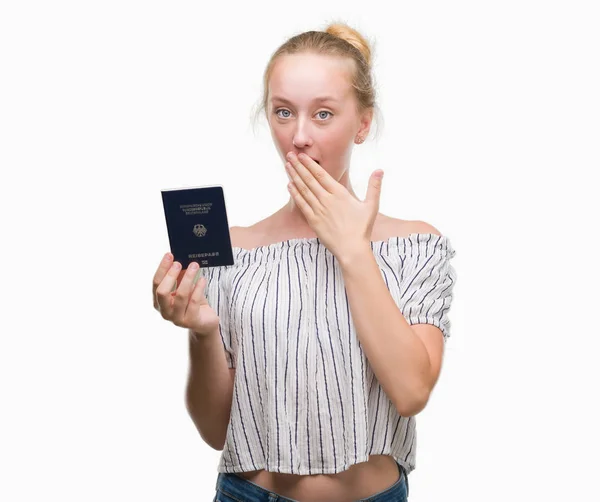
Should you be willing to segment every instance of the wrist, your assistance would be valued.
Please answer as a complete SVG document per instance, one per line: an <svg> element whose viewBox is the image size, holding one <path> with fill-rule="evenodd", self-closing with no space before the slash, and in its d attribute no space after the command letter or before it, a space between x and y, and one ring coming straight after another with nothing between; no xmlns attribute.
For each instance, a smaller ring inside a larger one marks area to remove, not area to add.
<svg viewBox="0 0 600 502"><path fill-rule="evenodd" d="M373 257L373 254L369 243L349 248L349 250L342 255L336 257L342 269L351 268L358 266L364 265L366 259Z"/></svg>
<svg viewBox="0 0 600 502"><path fill-rule="evenodd" d="M190 340L194 343L201 343L214 338L219 332L218 326L216 329L210 332L204 333L195 331L191 329L188 329L188 333Z"/></svg>

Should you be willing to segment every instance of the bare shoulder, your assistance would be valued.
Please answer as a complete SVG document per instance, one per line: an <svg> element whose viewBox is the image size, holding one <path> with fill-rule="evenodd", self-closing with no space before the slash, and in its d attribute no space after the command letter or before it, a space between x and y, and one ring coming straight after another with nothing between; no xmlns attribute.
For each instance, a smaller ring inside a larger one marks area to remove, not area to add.
<svg viewBox="0 0 600 502"><path fill-rule="evenodd" d="M432 225L420 220L404 220L392 217L384 216L378 229L373 235L374 240L383 240L389 237L406 237L411 234L418 233L423 234L430 233L438 235L442 234Z"/></svg>
<svg viewBox="0 0 600 502"><path fill-rule="evenodd" d="M247 249L254 247L255 243L254 242L255 238L253 230L253 227L232 226L229 230L230 230L230 235L231 243L232 247L246 248Z"/></svg>
<svg viewBox="0 0 600 502"><path fill-rule="evenodd" d="M232 247L242 247L243 236L243 232L245 229L245 227L237 226L233 226L229 228L231 243Z"/></svg>
<svg viewBox="0 0 600 502"><path fill-rule="evenodd" d="M438 235L442 234L432 225L420 220L404 220L387 216L385 216L382 225L383 239L387 236L391 236L406 237L410 234L417 233L432 233Z"/></svg>
<svg viewBox="0 0 600 502"><path fill-rule="evenodd" d="M419 220L415 220L408 222L410 224L408 233L421 233L423 234L430 233L438 235L441 235L440 231L432 225L426 222Z"/></svg>

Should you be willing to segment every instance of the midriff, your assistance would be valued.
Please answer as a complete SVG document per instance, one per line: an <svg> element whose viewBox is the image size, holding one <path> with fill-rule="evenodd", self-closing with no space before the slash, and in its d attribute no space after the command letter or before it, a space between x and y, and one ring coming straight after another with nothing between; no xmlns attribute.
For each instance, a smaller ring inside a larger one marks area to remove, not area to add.
<svg viewBox="0 0 600 502"><path fill-rule="evenodd" d="M371 455L367 461L353 465L348 470L333 474L301 475L280 473L263 470L240 472L235 474L265 489L294 500L317 502L352 502L358 499L365 498L385 490L398 481L400 475L395 459L388 455ZM233 245L251 248L300 236L298 232L287 235L260 230L255 224L254 228L246 228L244 233L235 235L236 241ZM409 229L398 231L398 224L401 220L393 219L379 213L372 232L371 240L384 240L391 236L401 236L407 234ZM266 224L270 218L261 223ZM287 228L284 224L281 228Z"/></svg>
<svg viewBox="0 0 600 502"><path fill-rule="evenodd" d="M265 489L276 493L285 497L301 501L344 502L349 502L368 497L385 490L394 484L400 477L399 469L393 457L388 455L371 455L368 461L353 465L348 470L333 474L300 475L272 472L262 470L234 473L237 475Z"/></svg>

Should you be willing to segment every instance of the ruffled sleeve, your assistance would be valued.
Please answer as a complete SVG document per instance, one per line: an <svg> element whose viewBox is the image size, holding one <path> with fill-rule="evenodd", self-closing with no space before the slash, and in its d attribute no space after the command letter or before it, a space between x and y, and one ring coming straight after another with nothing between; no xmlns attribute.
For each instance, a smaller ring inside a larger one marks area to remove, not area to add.
<svg viewBox="0 0 600 502"><path fill-rule="evenodd" d="M230 286L228 278L232 267L224 266L222 267L215 267L201 268L194 279L194 285L203 275L207 280L204 293L210 306L215 310L220 319L219 328L220 334L229 368L236 368L236 344L230 328Z"/></svg>
<svg viewBox="0 0 600 502"><path fill-rule="evenodd" d="M420 324L431 324L437 327L442 331L445 343L450 335L451 322L449 318L449 313L453 298L453 289L456 282L456 272L450 261L456 253L447 236L432 234L412 234L406 243L402 277L400 284L400 297L399 306L409 325Z"/></svg>

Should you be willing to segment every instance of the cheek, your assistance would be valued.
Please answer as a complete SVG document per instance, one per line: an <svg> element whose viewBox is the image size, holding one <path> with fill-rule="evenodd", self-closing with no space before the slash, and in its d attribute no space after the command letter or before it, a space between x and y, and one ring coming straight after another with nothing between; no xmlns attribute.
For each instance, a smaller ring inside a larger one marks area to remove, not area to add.
<svg viewBox="0 0 600 502"><path fill-rule="evenodd" d="M272 136L276 143L281 146L286 146L284 145L291 141L291 138L289 141L286 133L280 129L276 128L272 128Z"/></svg>
<svg viewBox="0 0 600 502"><path fill-rule="evenodd" d="M289 148L285 145L289 145L289 142L283 134L272 131L271 135L274 143L277 149L282 156L285 156L288 152Z"/></svg>
<svg viewBox="0 0 600 502"><path fill-rule="evenodd" d="M323 160L333 166L339 166L344 163L351 151L351 147L352 143L345 137L341 137L327 143L326 147L326 151L323 152Z"/></svg>

